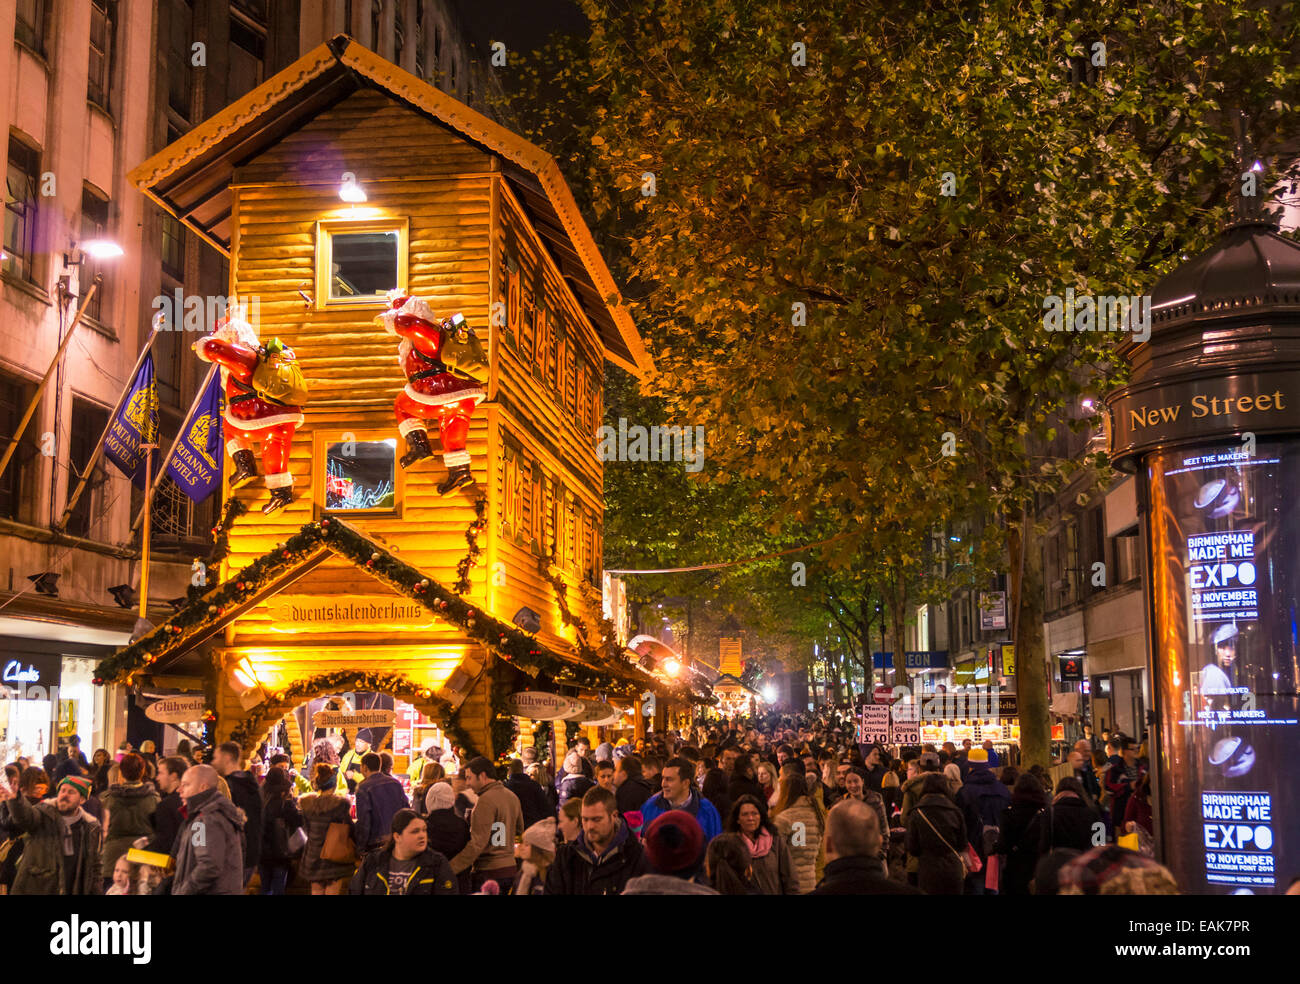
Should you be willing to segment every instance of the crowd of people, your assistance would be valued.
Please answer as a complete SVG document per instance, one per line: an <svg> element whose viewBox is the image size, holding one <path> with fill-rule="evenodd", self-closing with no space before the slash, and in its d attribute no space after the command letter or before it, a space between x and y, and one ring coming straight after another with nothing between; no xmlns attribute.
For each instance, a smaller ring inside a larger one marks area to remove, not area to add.
<svg viewBox="0 0 1300 984"><path fill-rule="evenodd" d="M1153 860L1145 752L1122 734L1081 739L1054 770L1002 764L992 743L892 750L856 742L852 716L831 712L716 722L593 746L578 734L552 774L545 750L527 746L501 766L479 756L460 764L452 751L431 746L415 755L406 774L395 776L393 755L371 748L371 734L360 731L341 756L319 741L300 774L287 754L254 755L244 770L244 749L231 741L199 752L182 742L175 755L158 758L152 743L84 756L75 737L59 758L9 764L0 791L0 892L11 894L310 894L409 895L476 894L569 895L640 894L1160 894L1178 891L1171 874Z"/></svg>

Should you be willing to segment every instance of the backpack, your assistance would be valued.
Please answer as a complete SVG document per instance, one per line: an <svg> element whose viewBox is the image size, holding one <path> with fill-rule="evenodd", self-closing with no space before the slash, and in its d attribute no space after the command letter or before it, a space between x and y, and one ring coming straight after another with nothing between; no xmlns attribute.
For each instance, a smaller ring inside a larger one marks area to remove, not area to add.
<svg viewBox="0 0 1300 984"><path fill-rule="evenodd" d="M257 393L275 402L297 406L306 403L310 396L305 377L293 351L275 338L262 348L258 364L252 375L252 386Z"/></svg>

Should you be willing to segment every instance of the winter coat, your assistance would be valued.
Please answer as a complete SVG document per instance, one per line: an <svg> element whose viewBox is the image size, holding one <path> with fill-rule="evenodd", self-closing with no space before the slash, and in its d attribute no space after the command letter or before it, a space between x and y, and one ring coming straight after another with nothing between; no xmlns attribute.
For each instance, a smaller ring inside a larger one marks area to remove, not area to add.
<svg viewBox="0 0 1300 984"><path fill-rule="evenodd" d="M1093 848L1095 825L1101 822L1100 812L1075 795L1065 794L1035 817L1026 833L1026 842L1034 846L1039 857L1056 847L1071 848L1084 852Z"/></svg>
<svg viewBox="0 0 1300 984"><path fill-rule="evenodd" d="M1029 895L1029 882L1034 877L1038 856L1036 837L1027 836L1030 825L1043 808L1041 803L1029 801L1014 801L1002 811L999 824L999 838L994 852L1005 857L1005 862L1001 867L999 879L999 893L1005 895Z"/></svg>
<svg viewBox="0 0 1300 984"><path fill-rule="evenodd" d="M304 851L300 869L301 877L310 882L329 883L353 874L354 865L327 860L320 856L326 838L329 825L333 823L344 823L355 834L348 800L334 792L318 793L303 795L298 804L308 831L308 842Z"/></svg>
<svg viewBox="0 0 1300 984"><path fill-rule="evenodd" d="M162 797L149 818L152 829L149 842L144 850L174 855L177 834L184 823L182 812L182 801L178 792L173 792Z"/></svg>
<svg viewBox="0 0 1300 984"><path fill-rule="evenodd" d="M546 895L608 895L621 894L630 880L644 873L647 867L644 849L640 841L632 835L626 823L621 820L611 843L598 858L587 844L585 833L580 833L576 840L559 846L555 860L548 869L545 888Z"/></svg>
<svg viewBox="0 0 1300 984"><path fill-rule="evenodd" d="M756 780L740 777L733 777L728 784L726 792L728 801L733 805L742 795L751 795L763 802L767 799L760 784Z"/></svg>
<svg viewBox="0 0 1300 984"><path fill-rule="evenodd" d="M393 849L391 845L380 850L369 852L351 880L349 895L453 895L458 894L457 877L452 871L446 857L439 852L429 849L414 859L415 867L410 874L403 891L395 893L390 890L390 868L393 858Z"/></svg>
<svg viewBox="0 0 1300 984"><path fill-rule="evenodd" d="M221 795L216 789L209 789L187 800L187 819L179 834L175 874L172 889L172 895L242 895L244 886L245 854L244 850L246 815L234 802Z"/></svg>
<svg viewBox="0 0 1300 984"><path fill-rule="evenodd" d="M982 860L986 859L1000 821L1003 810L1010 805L1011 794L1007 787L987 768L971 767L965 782L955 800L965 816L967 837ZM985 845L983 832L985 827L991 827L989 844Z"/></svg>
<svg viewBox="0 0 1300 984"><path fill-rule="evenodd" d="M766 895L795 895L800 893L788 842L779 832L771 833L772 838L772 847L761 857L751 855L752 881L759 894ZM744 838L748 846L748 838Z"/></svg>
<svg viewBox="0 0 1300 984"><path fill-rule="evenodd" d="M921 787L927 777L930 773L922 772L912 778L905 781L902 786L902 801L900 809L900 816L903 825L905 828L910 812L922 796Z"/></svg>
<svg viewBox="0 0 1300 984"><path fill-rule="evenodd" d="M491 781L479 791L470 820L470 841L458 854L451 858L451 868L458 873L468 870L489 871L515 866L514 845L523 832L522 810L518 797L500 782ZM494 826L498 823L504 823L505 844L494 843Z"/></svg>
<svg viewBox="0 0 1300 984"><path fill-rule="evenodd" d="M909 815L907 826L906 844L909 855L917 858L918 887L927 894L962 895L966 873L961 856L967 846L966 823L962 811L944 795L928 794L920 799Z"/></svg>
<svg viewBox="0 0 1300 984"><path fill-rule="evenodd" d="M456 857L470 841L470 830L469 823L460 817L454 808L432 810L425 816L429 848L448 858ZM471 873L467 870L459 873L459 894L471 894Z"/></svg>
<svg viewBox="0 0 1300 984"><path fill-rule="evenodd" d="M287 861L293 856L289 847L289 838L293 833L304 825L303 816L291 797L278 797L265 803L263 813L261 863L281 863Z"/></svg>
<svg viewBox="0 0 1300 984"><path fill-rule="evenodd" d="M596 785L594 780L580 773L566 774L558 786L558 805L562 806L567 800L574 798L580 798L590 789Z"/></svg>
<svg viewBox="0 0 1300 984"><path fill-rule="evenodd" d="M793 867L799 894L808 894L812 892L821 876L824 864L823 841L823 829L811 804L806 797L801 797L773 818L781 839L790 845ZM795 837L795 823L802 823L801 836Z"/></svg>
<svg viewBox="0 0 1300 984"><path fill-rule="evenodd" d="M622 815L632 811L640 811L644 803L655 794L655 789L643 778L628 778L622 785L617 787L615 794L618 809Z"/></svg>
<svg viewBox="0 0 1300 984"><path fill-rule="evenodd" d="M401 782L379 771L368 776L357 786L355 799L356 811L356 823L355 836L359 851L375 850L389 834L392 819L398 811L410 807Z"/></svg>
<svg viewBox="0 0 1300 984"><path fill-rule="evenodd" d="M101 797L103 805L108 811L108 823L101 858L101 871L111 872L119 857L126 853L137 838L154 834L150 819L160 801L160 796L151 782L132 784L113 784Z"/></svg>
<svg viewBox="0 0 1300 984"><path fill-rule="evenodd" d="M891 880L886 874L883 864L877 858L859 857L844 857L827 862L823 877L811 894L820 895L919 895L921 891L906 884Z"/></svg>
<svg viewBox="0 0 1300 984"><path fill-rule="evenodd" d="M515 794L520 803L525 828L554 815L544 791L536 781L522 773L507 777L504 783L505 787Z"/></svg>
<svg viewBox="0 0 1300 984"><path fill-rule="evenodd" d="M692 881L685 880L674 876L654 874L645 874L629 880L621 895L709 895L716 896L722 894L710 886Z"/></svg>
<svg viewBox="0 0 1300 984"><path fill-rule="evenodd" d="M691 814L699 823L703 831L706 843L722 832L721 820L715 807L697 791L693 788L687 801L682 807L671 807L663 793L655 794L640 807L643 818L643 830L647 829L652 821L663 813L673 809L680 809Z"/></svg>
<svg viewBox="0 0 1300 984"><path fill-rule="evenodd" d="M28 835L11 890L11 895L99 895L102 890L100 838L100 824L83 809L78 808L77 818L72 825L74 844L72 884L68 891L63 850L63 821L53 799L33 804L20 794L8 801L10 829Z"/></svg>
<svg viewBox="0 0 1300 984"><path fill-rule="evenodd" d="M260 790L257 780L247 771L236 771L224 777L230 792L230 798L236 806L243 810L246 820L247 830L255 835L246 838L245 868L256 867L260 860L261 848L261 837L256 835L262 828L262 804Z"/></svg>

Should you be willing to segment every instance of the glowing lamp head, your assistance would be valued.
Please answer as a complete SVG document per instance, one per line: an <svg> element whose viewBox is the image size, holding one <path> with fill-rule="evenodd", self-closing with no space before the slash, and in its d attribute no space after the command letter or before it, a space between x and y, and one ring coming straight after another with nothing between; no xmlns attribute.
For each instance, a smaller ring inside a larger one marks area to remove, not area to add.
<svg viewBox="0 0 1300 984"><path fill-rule="evenodd" d="M354 204L364 203L368 200L365 192L356 181L354 176L348 175L339 187L339 196L342 201Z"/></svg>
<svg viewBox="0 0 1300 984"><path fill-rule="evenodd" d="M98 239L87 241L81 244L80 248L85 255L97 260L112 259L124 255L124 250L116 243L109 240Z"/></svg>
<svg viewBox="0 0 1300 984"><path fill-rule="evenodd" d="M769 703L775 702L776 697L776 693L775 689L771 684L763 688L763 698Z"/></svg>
<svg viewBox="0 0 1300 984"><path fill-rule="evenodd" d="M236 685L244 690L250 690L257 686L255 674L252 667L247 658L243 658L232 670L232 680Z"/></svg>
<svg viewBox="0 0 1300 984"><path fill-rule="evenodd" d="M676 677L681 671L682 665L678 659L670 658L664 662L664 669L667 674Z"/></svg>

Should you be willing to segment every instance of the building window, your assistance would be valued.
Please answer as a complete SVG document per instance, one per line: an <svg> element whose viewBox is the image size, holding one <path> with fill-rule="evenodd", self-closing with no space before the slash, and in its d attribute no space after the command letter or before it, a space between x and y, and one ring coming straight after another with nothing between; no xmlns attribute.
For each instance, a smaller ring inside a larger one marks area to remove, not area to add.
<svg viewBox="0 0 1300 984"><path fill-rule="evenodd" d="M48 0L18 0L17 5L15 27L15 40L43 56L47 54L45 46L48 23Z"/></svg>
<svg viewBox="0 0 1300 984"><path fill-rule="evenodd" d="M326 444L326 472L324 478L324 509L332 511L350 511L391 510L395 507L396 463L396 440L391 438L375 441L339 441Z"/></svg>
<svg viewBox="0 0 1300 984"><path fill-rule="evenodd" d="M551 554L552 563L558 566L562 563L565 547L565 489L558 479L552 479L551 486L551 519L552 531Z"/></svg>
<svg viewBox="0 0 1300 984"><path fill-rule="evenodd" d="M169 213L164 212L162 216L162 235L161 256L163 272L178 281L184 278L185 252L184 229L180 221Z"/></svg>
<svg viewBox="0 0 1300 984"><path fill-rule="evenodd" d="M91 19L88 85L87 100L108 111L111 79L115 24L116 4L113 0L91 0Z"/></svg>
<svg viewBox="0 0 1300 984"><path fill-rule="evenodd" d="M170 108L186 120L190 120L192 109L191 60L192 55L191 46L193 26L193 13L189 0L173 0L170 6L168 45L169 53L167 66L168 78L168 96Z"/></svg>
<svg viewBox="0 0 1300 984"><path fill-rule="evenodd" d="M566 337L564 348L564 360L562 364L563 378L563 404L570 417L575 417L577 404L576 395L577 361L576 341L573 337Z"/></svg>
<svg viewBox="0 0 1300 984"><path fill-rule="evenodd" d="M89 188L83 188L81 227L81 242L110 238L109 230L109 202ZM80 271L79 280L81 293L83 298L97 275L103 275L104 265L85 255ZM86 316L102 324L101 313L105 310L103 300L107 285L106 279L99 286L86 309Z"/></svg>
<svg viewBox="0 0 1300 984"><path fill-rule="evenodd" d="M548 332L545 362L545 379L552 392L556 394L557 399L561 397L559 368L561 364L564 340L560 337L549 311L547 317Z"/></svg>
<svg viewBox="0 0 1300 984"><path fill-rule="evenodd" d="M100 438L108 424L110 411L88 401L74 397L71 423L70 466L67 476L66 493L71 496L84 476L88 481L69 518L67 530L74 535L88 538L92 536L92 524L97 525L104 515L102 497L107 476L102 457L96 464L92 472L87 475L86 467L94 455Z"/></svg>
<svg viewBox="0 0 1300 984"><path fill-rule="evenodd" d="M187 338L183 328L183 319L177 311L178 322L167 325L167 330L158 332L151 351L155 368L155 376L160 406L179 408L181 400L181 379L183 368L182 356L194 357L188 346L192 338ZM178 285L171 285L165 279L163 289L169 293L174 292Z"/></svg>
<svg viewBox="0 0 1300 984"><path fill-rule="evenodd" d="M232 12L230 25L229 97L233 100L257 87L263 80L266 43L266 31L264 23L261 27Z"/></svg>
<svg viewBox="0 0 1300 984"><path fill-rule="evenodd" d="M318 308L353 304L386 305L388 290L403 288L407 280L408 224L380 223L318 222L316 295Z"/></svg>
<svg viewBox="0 0 1300 984"><path fill-rule="evenodd" d="M13 520L20 519L23 488L39 449L30 439L19 446L9 466L0 477L0 517ZM18 425L34 393L34 386L19 378L0 373L0 453L7 451Z"/></svg>
<svg viewBox="0 0 1300 984"><path fill-rule="evenodd" d="M0 269L19 279L31 283L36 283L35 265L38 205L39 152L11 136L9 141L5 199L5 217L3 245L4 259Z"/></svg>
<svg viewBox="0 0 1300 984"><path fill-rule="evenodd" d="M545 514L544 497L545 481L543 472L539 463L534 462L531 469L530 490L531 550L538 555L544 553L545 531Z"/></svg>

